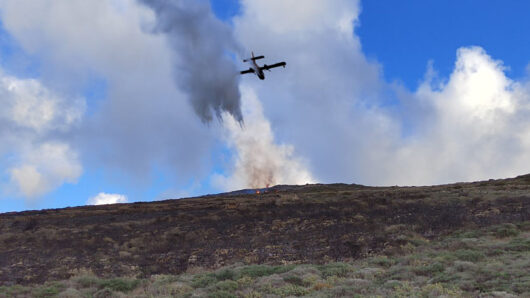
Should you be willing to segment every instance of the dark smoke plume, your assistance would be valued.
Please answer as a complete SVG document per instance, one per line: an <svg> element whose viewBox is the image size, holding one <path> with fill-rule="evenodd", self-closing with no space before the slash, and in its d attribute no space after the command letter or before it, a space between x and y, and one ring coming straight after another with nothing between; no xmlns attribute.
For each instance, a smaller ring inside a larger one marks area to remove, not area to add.
<svg viewBox="0 0 530 298"><path fill-rule="evenodd" d="M239 47L233 36L231 28L216 18L212 13L209 1L205 0L138 0L142 3L153 9L157 17L157 22L153 32L166 34L175 55L174 76L178 87L189 95L192 106L203 122L210 122L215 114L219 120L224 111L228 112L240 123L243 119L240 106L239 79L239 73L234 64L229 57L230 53L239 53Z"/></svg>

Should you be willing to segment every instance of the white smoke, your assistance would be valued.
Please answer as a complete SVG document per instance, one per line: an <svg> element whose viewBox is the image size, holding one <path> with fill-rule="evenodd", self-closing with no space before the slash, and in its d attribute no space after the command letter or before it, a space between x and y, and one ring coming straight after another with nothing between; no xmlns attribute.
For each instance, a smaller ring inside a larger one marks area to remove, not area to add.
<svg viewBox="0 0 530 298"><path fill-rule="evenodd" d="M226 117L225 126L226 131L225 139L229 147L235 151L235 158L233 171L229 177L218 175L215 179L215 183L225 190L229 190L245 188L260 188L283 184L299 184L314 183L315 181L302 159L295 157L294 147L286 144L276 144L270 123L264 116L263 109L254 91L249 88L242 88L242 110L246 120L243 127L232 117Z"/></svg>

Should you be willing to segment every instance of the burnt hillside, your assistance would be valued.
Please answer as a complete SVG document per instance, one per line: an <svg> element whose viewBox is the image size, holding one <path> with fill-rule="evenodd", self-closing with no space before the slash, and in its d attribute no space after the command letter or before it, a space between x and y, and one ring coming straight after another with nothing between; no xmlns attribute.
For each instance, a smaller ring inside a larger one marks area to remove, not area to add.
<svg viewBox="0 0 530 298"><path fill-rule="evenodd" d="M322 263L354 259L380 253L390 254L397 253L416 238L434 238L464 227L481 227L508 222L513 223L530 220L530 175L509 179L426 187L370 187L340 184L274 187L263 193L240 192L195 198L147 203L122 204L0 214L0 285L39 283L49 280L59 280L84 272L92 272L102 277L123 276L148 276L154 274L177 274L194 267L214 268L235 263L255 264Z"/></svg>

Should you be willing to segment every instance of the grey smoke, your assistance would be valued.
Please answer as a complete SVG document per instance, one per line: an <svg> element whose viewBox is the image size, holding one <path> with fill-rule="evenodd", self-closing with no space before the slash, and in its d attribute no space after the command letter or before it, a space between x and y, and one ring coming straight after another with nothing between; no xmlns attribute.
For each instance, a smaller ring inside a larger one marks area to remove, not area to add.
<svg viewBox="0 0 530 298"><path fill-rule="evenodd" d="M158 18L153 33L165 33L174 53L174 77L178 87L189 95L189 99L195 111L204 123L210 122L214 115L219 119L225 110L241 123L243 119L240 106L239 79L239 74L238 70L230 58L230 54L240 53L239 47L233 36L231 28L213 15L209 2L205 0L138 0L152 9Z"/></svg>

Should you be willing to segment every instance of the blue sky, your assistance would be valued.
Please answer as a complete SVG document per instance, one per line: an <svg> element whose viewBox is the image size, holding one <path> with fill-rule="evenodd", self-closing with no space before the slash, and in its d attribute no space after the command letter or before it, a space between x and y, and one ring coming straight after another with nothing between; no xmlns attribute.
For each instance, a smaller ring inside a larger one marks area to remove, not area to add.
<svg viewBox="0 0 530 298"><path fill-rule="evenodd" d="M530 23L527 13L530 9L530 3L526 1L480 1L480 8L477 1L466 0L454 1L398 1L383 0L379 1L362 1L358 24L354 33L359 37L363 54L368 62L381 67L383 84L399 83L413 95L425 76L428 61L433 61L434 67L441 78L448 79L454 69L458 48L479 45L495 60L502 60L507 68L506 76L515 80L524 78L530 61L530 39L527 35ZM99 163L83 162L83 173L75 183L64 183L36 198L28 200L12 192L0 192L0 212L19 211L29 209L58 208L85 204L89 198L101 192L127 195L130 201L143 201L206 194L221 191L215 182L218 175L228 175L230 160L235 153L233 148L219 140L208 143L211 148L209 155L200 159L206 169L197 179L190 177L175 180L175 173L166 168L153 165L147 174L139 178L132 178L121 169L103 166ZM0 28L0 65L6 73L21 78L40 78L42 61L47 56L27 52L2 24ZM82 83L81 92L87 103L86 114L91 115L97 112L108 96L108 80L96 75ZM211 6L216 16L233 28L233 17L243 14L239 2L234 0L211 0ZM282 114L272 110L271 104L263 101L264 114L270 113L271 119L280 119ZM277 132L279 140L289 142L289 133ZM302 143L292 140L298 150ZM272 121L273 131L280 125ZM275 82L273 77L264 84ZM4 177L8 169L4 168ZM275 47L269 43L268 47ZM268 96L257 92L264 97Z"/></svg>
<svg viewBox="0 0 530 298"><path fill-rule="evenodd" d="M530 41L528 34L530 19L526 17L530 4L526 1L481 1L480 4L472 0L427 1L416 0L406 1L384 1L363 1L359 27L357 31L361 39L364 51L368 56L380 62L384 66L385 80L401 80L411 89L416 88L426 69L426 62L432 60L440 75L447 76L452 71L456 56L456 49L462 46L478 45L486 49L490 55L503 61L510 68L509 77L520 77L524 75L526 66L530 61Z"/></svg>

